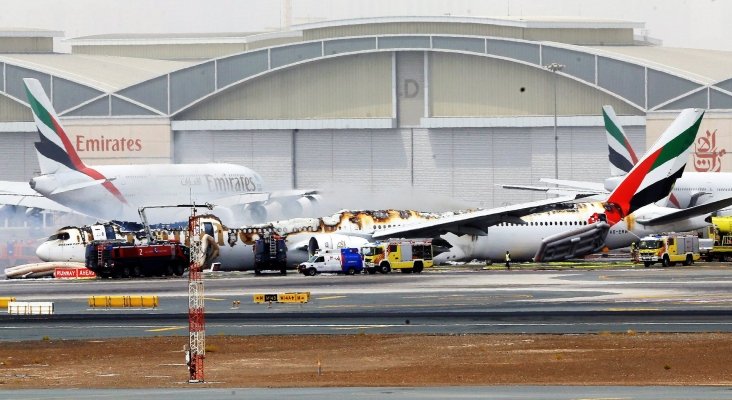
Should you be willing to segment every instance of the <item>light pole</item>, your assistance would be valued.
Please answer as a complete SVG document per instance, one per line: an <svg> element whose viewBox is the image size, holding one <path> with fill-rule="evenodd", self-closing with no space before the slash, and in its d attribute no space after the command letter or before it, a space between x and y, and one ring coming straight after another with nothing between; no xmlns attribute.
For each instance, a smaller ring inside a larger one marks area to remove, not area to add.
<svg viewBox="0 0 732 400"><path fill-rule="evenodd" d="M561 70L566 66L561 64L554 62L553 63L543 66L554 74L553 83L554 107L554 138L555 172L555 179L558 179L558 145L557 122L557 90L556 88L557 76L556 72Z"/></svg>

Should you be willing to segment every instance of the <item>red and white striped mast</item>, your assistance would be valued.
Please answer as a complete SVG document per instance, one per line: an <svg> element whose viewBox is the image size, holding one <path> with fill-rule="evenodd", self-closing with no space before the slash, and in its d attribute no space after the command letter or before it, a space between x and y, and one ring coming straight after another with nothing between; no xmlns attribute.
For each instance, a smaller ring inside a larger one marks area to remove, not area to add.
<svg viewBox="0 0 732 400"><path fill-rule="evenodd" d="M188 311L189 321L189 383L204 383L205 334L204 307L204 286L202 276L202 264L204 257L202 253L201 230L198 216L196 216L196 210L195 205L192 209L192 214L189 219L190 258L188 287L189 291L188 295L189 303Z"/></svg>

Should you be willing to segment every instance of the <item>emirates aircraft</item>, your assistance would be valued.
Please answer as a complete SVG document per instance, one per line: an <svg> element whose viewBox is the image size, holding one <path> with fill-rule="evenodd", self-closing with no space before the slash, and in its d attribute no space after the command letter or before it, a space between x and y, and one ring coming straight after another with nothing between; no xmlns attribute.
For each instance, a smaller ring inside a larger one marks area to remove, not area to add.
<svg viewBox="0 0 732 400"><path fill-rule="evenodd" d="M616 187L618 183L637 163L638 159L612 107L603 106L603 115L606 131L611 176L602 183L579 181L561 180L542 178L541 181L555 186L502 185L503 187L513 189L544 191L557 194L580 193L606 195ZM732 173L722 172L684 172L682 176L678 179L669 197L663 200L663 205L678 208L685 208L708 204L732 196ZM721 157L726 154L726 150L716 148L716 132L707 132L696 139L695 144L697 150L693 157L695 167L705 170L714 170L719 168Z"/></svg>
<svg viewBox="0 0 732 400"><path fill-rule="evenodd" d="M251 245L260 235L274 232L287 238L288 262L295 263L305 259L318 248L359 247L370 241L398 237L422 237L441 238L441 246L450 248L435 258L436 262L447 260L469 260L474 258L500 260L508 250L514 260L552 261L582 256L598 251L604 246L623 247L630 244L639 225L634 221L652 219L668 224L695 223L695 218L703 218L708 211L702 208L682 210L654 206L650 211L648 205L667 196L677 178L681 175L702 119L703 111L690 109L683 111L641 160L630 171L605 201L574 201L577 195L491 209L435 214L412 211L388 210L371 212L344 211L329 217L296 219L230 229L216 222L205 228L221 245L222 269L240 270L253 268ZM87 228L64 228L39 247L37 254L46 261L83 261L84 248L90 239ZM157 234L185 241L185 228L176 230L162 230ZM731 205L732 199L724 199Z"/></svg>
<svg viewBox="0 0 732 400"><path fill-rule="evenodd" d="M192 202L215 204L217 213L230 223L239 223L268 220L284 216L299 216L302 211L312 208L319 197L315 191L296 190L273 192L265 192L261 175L244 166L220 163L198 164L164 164L88 166L81 160L63 127L51 103L38 80L28 78L24 80L28 99L41 140L35 144L41 175L30 179L30 187L40 194L58 204L80 213L105 220L138 220L138 207L146 206L188 204ZM1 199L6 204L22 204L28 207L55 209L52 203L45 201L41 203L23 191L17 191L15 198L0 186ZM147 216L151 222L171 222L187 220L188 209L159 209Z"/></svg>

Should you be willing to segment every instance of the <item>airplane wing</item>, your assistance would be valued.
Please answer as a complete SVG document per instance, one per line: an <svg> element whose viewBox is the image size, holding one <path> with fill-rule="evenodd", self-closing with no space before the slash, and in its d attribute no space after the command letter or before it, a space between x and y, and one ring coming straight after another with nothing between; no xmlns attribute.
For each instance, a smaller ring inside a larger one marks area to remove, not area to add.
<svg viewBox="0 0 732 400"><path fill-rule="evenodd" d="M637 219L638 223L649 226L666 224L714 212L732 205L732 197L728 197L723 199L717 200L701 205L683 209L658 217L647 219Z"/></svg>
<svg viewBox="0 0 732 400"><path fill-rule="evenodd" d="M605 240L609 231L610 225L603 221L586 225L574 230L563 232L544 238L534 258L534 262L544 262L559 261L583 256L597 252L604 246Z"/></svg>
<svg viewBox="0 0 732 400"><path fill-rule="evenodd" d="M282 200L296 199L304 197L314 196L318 194L318 192L313 190L282 190L284 191L260 192L254 192L246 193L223 197L215 200L213 203L217 206L231 207L244 205L249 203L275 201Z"/></svg>
<svg viewBox="0 0 732 400"><path fill-rule="evenodd" d="M604 184L602 183L583 181L579 181L563 180L547 178L540 178L540 181L546 183L560 186L566 188L572 188L584 190L589 192L600 193L609 193L604 186Z"/></svg>
<svg viewBox="0 0 732 400"><path fill-rule="evenodd" d="M588 195L609 194L603 184L599 183L583 181L578 181L560 180L545 178L541 178L540 181L554 186L521 185L507 184L497 184L497 186L507 189L545 192L545 193L563 196L568 195L579 194Z"/></svg>
<svg viewBox="0 0 732 400"><path fill-rule="evenodd" d="M36 192L25 182L0 181L0 205L19 206L21 207L42 209L51 211L72 212L72 210L51 200Z"/></svg>
<svg viewBox="0 0 732 400"><path fill-rule="evenodd" d="M531 191L536 191L559 196L578 195L576 194L590 196L601 194L607 195L607 191L600 192L588 190L566 187L542 186L523 185L503 184L497 184L495 185L505 189L509 189Z"/></svg>
<svg viewBox="0 0 732 400"><path fill-rule="evenodd" d="M488 226L504 222L522 223L519 217L538 212L562 208L562 203L570 202L587 196L581 195L566 196L526 203L484 210L472 211L438 219L439 220L420 222L415 224L382 229L375 232L372 238L379 239L394 237L434 237L442 234L451 233L458 235L468 234L482 236L486 235Z"/></svg>
<svg viewBox="0 0 732 400"><path fill-rule="evenodd" d="M97 185L101 185L109 181L113 181L115 179L100 179L98 180L88 181L61 187L54 189L50 194L56 194L78 190Z"/></svg>

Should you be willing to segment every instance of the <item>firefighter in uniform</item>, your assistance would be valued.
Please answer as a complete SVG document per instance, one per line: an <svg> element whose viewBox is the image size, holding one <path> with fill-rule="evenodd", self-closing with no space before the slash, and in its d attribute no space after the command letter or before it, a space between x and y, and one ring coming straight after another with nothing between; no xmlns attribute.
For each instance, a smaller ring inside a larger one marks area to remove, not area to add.
<svg viewBox="0 0 732 400"><path fill-rule="evenodd" d="M511 260L510 255L510 253L507 249L505 256L505 264L506 268L510 270L510 264Z"/></svg>

